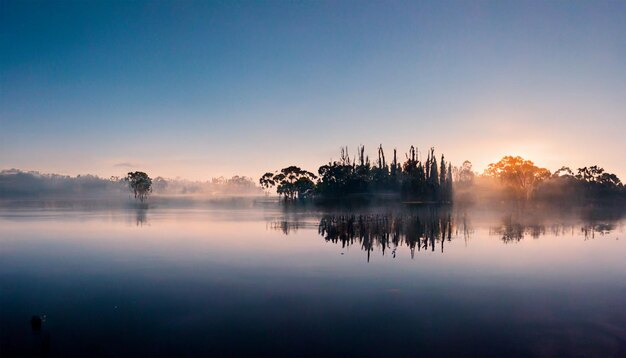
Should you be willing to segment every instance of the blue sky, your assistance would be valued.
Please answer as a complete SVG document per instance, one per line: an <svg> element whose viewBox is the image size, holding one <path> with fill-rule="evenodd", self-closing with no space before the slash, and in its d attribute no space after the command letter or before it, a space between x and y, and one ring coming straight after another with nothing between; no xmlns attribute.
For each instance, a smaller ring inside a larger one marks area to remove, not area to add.
<svg viewBox="0 0 626 358"><path fill-rule="evenodd" d="M154 175L200 179L238 174L254 176L295 163L312 170L338 155L339 146L365 144L374 156L377 144L404 152L412 143L424 149L433 146L457 164L469 158L478 170L508 154L521 155L553 170L563 165L578 166L597 164L626 178L626 1L412 1L402 2L386 1L136 2L42 2L0 1L0 167L72 174L121 175L131 169L143 169Z"/></svg>

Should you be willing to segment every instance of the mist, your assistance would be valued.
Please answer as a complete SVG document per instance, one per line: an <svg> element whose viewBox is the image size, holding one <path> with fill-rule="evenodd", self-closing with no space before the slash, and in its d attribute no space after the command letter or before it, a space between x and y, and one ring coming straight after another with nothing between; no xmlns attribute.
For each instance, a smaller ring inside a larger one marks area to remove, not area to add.
<svg viewBox="0 0 626 358"><path fill-rule="evenodd" d="M125 200L132 196L127 183L124 178L116 177L104 178L94 175L83 175L71 176L56 174L46 174L35 171L23 171L18 169L0 170L0 200L39 199L105 199L110 201ZM214 178L210 181L192 181L181 179L172 179L157 177L153 180L153 184L151 196L158 197L200 197L211 198L222 197L255 196L263 193L250 177L235 176L231 178Z"/></svg>

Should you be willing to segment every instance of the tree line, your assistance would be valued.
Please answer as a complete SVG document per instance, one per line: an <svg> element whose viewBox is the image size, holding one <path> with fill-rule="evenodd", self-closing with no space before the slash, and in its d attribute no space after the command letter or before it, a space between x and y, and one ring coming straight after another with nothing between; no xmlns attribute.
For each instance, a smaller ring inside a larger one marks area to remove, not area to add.
<svg viewBox="0 0 626 358"><path fill-rule="evenodd" d="M597 165L587 166L573 170L568 167L562 167L553 173L520 156L505 156L500 161L490 164L482 174L473 171L471 162L466 161L459 167L454 167L446 161L444 156L437 157L433 147L427 151L425 161L421 160L417 149L412 145L401 163L394 148L391 161L387 160L382 146L377 147L377 157L373 161L366 155L364 146L359 146L355 157L351 157L346 146L341 148L339 159L320 166L316 174L293 165L274 172L268 172L259 179L260 189L249 177L215 178L210 182L194 182L178 179L150 178L146 172L130 172L124 177L113 177L105 179L90 175L74 177L34 172L25 172L15 169L0 171L0 198L107 195L127 189L140 201L144 201L152 192L163 195L181 195L196 194L205 195L260 194L262 189L276 188L278 194L288 201L311 198L335 200L354 199L366 199L374 196L389 197L407 202L438 203L477 201L490 202L507 200L540 201L566 205L596 203L626 206L626 188L618 177Z"/></svg>
<svg viewBox="0 0 626 358"><path fill-rule="evenodd" d="M374 194L392 194L400 196L404 201L438 202L448 202L452 200L452 165L446 162L443 154L438 161L433 147L429 149L425 161L420 160L417 148L412 145L406 154L404 162L399 162L396 149L393 150L393 156L390 163L386 158L382 144L377 148L377 157L372 163L363 146L358 146L356 157L351 157L346 146L341 148L339 159L318 167L317 175L297 166L290 166L275 172L266 172L259 180L259 184L266 190L276 187L277 193L286 200L292 200L316 197L326 199L341 199L351 197L361 197Z"/></svg>
<svg viewBox="0 0 626 358"><path fill-rule="evenodd" d="M505 156L500 161L490 164L481 176L472 171L471 163L466 161L455 180L456 199L466 199L471 196L476 200L486 200L490 193L496 199L513 199L525 201L540 201L565 204L570 203L591 203L595 202L610 203L626 203L626 188L617 176L596 165L579 168L575 171L566 166L562 167L553 173L549 170L536 165L531 161L518 156Z"/></svg>

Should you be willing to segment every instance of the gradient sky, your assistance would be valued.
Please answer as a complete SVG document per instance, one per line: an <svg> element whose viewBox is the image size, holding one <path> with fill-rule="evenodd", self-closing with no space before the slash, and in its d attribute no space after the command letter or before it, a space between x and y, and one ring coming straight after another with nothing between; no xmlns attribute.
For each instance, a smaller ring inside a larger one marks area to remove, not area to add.
<svg viewBox="0 0 626 358"><path fill-rule="evenodd" d="M521 155L549 169L598 164L626 179L626 1L450 1L341 1L107 2L40 2L0 0L0 169L16 168L68 174L91 173L103 176L122 175L130 169L142 169L155 176L201 179L238 174L254 176L292 164L312 170L338 155L340 145L366 145L372 157L379 142L390 152L395 146L403 154L412 143L423 149L434 146L456 165L469 158L478 170L508 154Z"/></svg>

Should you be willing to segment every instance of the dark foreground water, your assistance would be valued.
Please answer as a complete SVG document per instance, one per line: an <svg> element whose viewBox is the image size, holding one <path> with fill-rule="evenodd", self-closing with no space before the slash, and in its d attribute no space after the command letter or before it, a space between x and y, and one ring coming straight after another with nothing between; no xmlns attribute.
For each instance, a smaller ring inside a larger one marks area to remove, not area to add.
<svg viewBox="0 0 626 358"><path fill-rule="evenodd" d="M586 218L540 215L501 211L494 214L453 209L388 210L341 212L284 210L266 205L211 206L207 205L173 206L153 204L147 208L51 206L3 207L0 211L0 355L149 356L229 356L234 355L345 356L626 356L626 236L622 220L599 218L588 212ZM34 330L29 322L34 314L45 319L40 330Z"/></svg>

